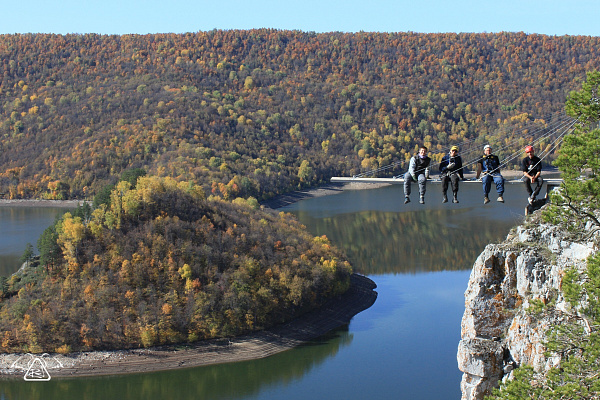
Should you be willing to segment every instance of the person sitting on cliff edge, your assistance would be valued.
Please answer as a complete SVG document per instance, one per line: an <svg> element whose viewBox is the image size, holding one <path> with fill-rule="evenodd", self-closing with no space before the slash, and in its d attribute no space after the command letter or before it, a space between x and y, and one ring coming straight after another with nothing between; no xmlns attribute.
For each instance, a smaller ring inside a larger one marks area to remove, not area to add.
<svg viewBox="0 0 600 400"><path fill-rule="evenodd" d="M420 197L420 204L424 204L424 198L426 190L426 181L429 177L429 166L431 159L427 156L428 148L420 145L418 154L412 157L409 164L409 169L404 176L404 189L405 199L404 204L410 203L411 185L412 181L418 182Z"/></svg>
<svg viewBox="0 0 600 400"><path fill-rule="evenodd" d="M484 204L488 204L490 201L488 196L491 188L491 182L494 181L498 195L497 201L503 203L504 203L503 195L504 191L504 179L500 172L500 162L498 157L492 154L492 149L489 144L484 146L484 154L477 162L477 166L476 179L479 179L480 175L483 173L481 180L483 184L484 198Z"/></svg>

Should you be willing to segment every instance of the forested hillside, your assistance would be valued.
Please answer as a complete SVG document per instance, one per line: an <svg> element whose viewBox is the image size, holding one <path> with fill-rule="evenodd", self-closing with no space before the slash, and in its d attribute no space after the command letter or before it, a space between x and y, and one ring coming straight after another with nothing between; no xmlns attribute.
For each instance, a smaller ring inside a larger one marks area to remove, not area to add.
<svg viewBox="0 0 600 400"><path fill-rule="evenodd" d="M209 193L226 198L253 196L261 200L283 192L329 180L331 175L348 175L409 158L419 143L429 146L435 160L439 160L450 144L478 138L480 142L500 140L500 132L524 136L515 129L562 109L567 94L585 78L585 72L600 67L600 39L593 37L549 36L518 33L480 34L354 33L308 33L297 31L258 30L242 31L233 30L178 34L109 36L28 34L0 36L0 107L0 197L90 198L108 183L113 183L124 170L143 167L149 174L197 182Z"/></svg>
<svg viewBox="0 0 600 400"><path fill-rule="evenodd" d="M290 214L261 212L255 199L230 202L215 198L206 201L202 188L189 182L178 182L172 178L140 177L134 189L127 181L121 181L112 192L109 205L103 204L93 211L78 209L74 214L68 213L45 231L39 241L40 261L0 282L0 352L67 352L79 350L142 347L237 335L281 323L323 304L330 298L343 293L349 288L351 267L342 254L324 237L312 237Z"/></svg>

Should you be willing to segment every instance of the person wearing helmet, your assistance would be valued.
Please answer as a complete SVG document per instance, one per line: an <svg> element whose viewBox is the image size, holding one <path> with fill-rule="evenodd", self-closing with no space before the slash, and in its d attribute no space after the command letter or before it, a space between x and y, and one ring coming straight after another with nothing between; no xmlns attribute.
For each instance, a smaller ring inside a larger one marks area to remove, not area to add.
<svg viewBox="0 0 600 400"><path fill-rule="evenodd" d="M490 145L484 145L484 154L477 162L477 167L476 178L479 179L480 175L483 174L482 179L484 195L484 204L488 204L490 201L488 196L491 188L491 181L495 183L498 196L497 201L503 203L504 203L503 195L504 191L504 179L500 172L500 162L498 157L492 154L492 149Z"/></svg>
<svg viewBox="0 0 600 400"><path fill-rule="evenodd" d="M405 199L404 204L410 203L411 185L412 181L418 182L420 197L420 204L424 204L424 198L426 190L426 181L429 177L429 165L431 160L427 155L428 149L424 146L420 146L418 154L414 156L410 159L409 168L404 177L404 187Z"/></svg>
<svg viewBox="0 0 600 400"><path fill-rule="evenodd" d="M535 156L535 152L533 146L526 146L525 151L527 155L523 160L522 165L523 177L528 195L528 201L531 205L535 201L542 187L544 181L541 177L542 165L539 157ZM532 184L535 184L535 189L532 188Z"/></svg>
<svg viewBox="0 0 600 400"><path fill-rule="evenodd" d="M452 146L449 153L443 157L439 165L440 177L442 184L442 188L443 196L442 203L446 203L448 201L447 194L449 183L451 184L453 195L453 203L459 203L457 196L459 188L459 180L464 178L463 171L462 158L458 155L459 149L457 146Z"/></svg>

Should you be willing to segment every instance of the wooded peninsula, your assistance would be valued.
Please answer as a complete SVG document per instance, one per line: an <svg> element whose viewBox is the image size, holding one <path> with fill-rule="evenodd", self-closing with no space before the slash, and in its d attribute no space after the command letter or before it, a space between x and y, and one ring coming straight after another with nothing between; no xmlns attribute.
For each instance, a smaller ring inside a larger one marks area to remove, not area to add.
<svg viewBox="0 0 600 400"><path fill-rule="evenodd" d="M128 181L121 181L112 192L110 199L93 210L83 207L65 214L44 232L39 241L40 256L7 280L3 280L0 300L0 350L6 352L67 352L84 350L133 348L234 336L271 327L314 309L349 289L351 268L342 254L330 244L326 237L312 237L290 214L260 211L256 202L241 199L231 202L217 199L207 200L200 186L170 178L140 177L134 189Z"/></svg>

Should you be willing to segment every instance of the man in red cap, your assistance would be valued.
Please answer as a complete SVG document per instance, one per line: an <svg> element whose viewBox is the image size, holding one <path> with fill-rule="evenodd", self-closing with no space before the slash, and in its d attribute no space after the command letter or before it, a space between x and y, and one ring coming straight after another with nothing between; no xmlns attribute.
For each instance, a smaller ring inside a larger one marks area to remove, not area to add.
<svg viewBox="0 0 600 400"><path fill-rule="evenodd" d="M529 196L528 200L530 204L535 200L541 189L543 184L543 179L540 177L542 169L541 159L534 155L534 148L530 145L525 148L526 155L528 156L523 159L522 170L524 175L523 179ZM535 189L532 189L532 184L536 183Z"/></svg>

